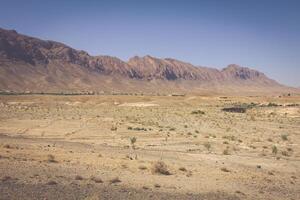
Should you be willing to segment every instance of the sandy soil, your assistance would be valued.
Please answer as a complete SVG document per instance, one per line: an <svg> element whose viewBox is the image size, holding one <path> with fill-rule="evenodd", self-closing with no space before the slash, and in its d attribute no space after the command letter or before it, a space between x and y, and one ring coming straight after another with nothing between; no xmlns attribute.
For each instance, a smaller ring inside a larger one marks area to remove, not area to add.
<svg viewBox="0 0 300 200"><path fill-rule="evenodd" d="M182 97L160 96L66 96L22 95L20 96L0 96L0 199L295 199L300 199L300 97L220 97L188 96ZM232 106L237 104L252 105L245 113L231 113L222 111L222 108ZM166 166L156 167L163 162Z"/></svg>

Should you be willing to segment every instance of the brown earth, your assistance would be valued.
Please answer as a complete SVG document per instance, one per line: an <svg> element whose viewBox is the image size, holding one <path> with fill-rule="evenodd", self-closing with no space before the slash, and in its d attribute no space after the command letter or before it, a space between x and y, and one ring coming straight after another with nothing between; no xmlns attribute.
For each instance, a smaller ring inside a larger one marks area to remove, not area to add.
<svg viewBox="0 0 300 200"><path fill-rule="evenodd" d="M300 199L300 146L300 96L281 97L193 96L116 96L110 95L76 96L22 95L1 95L0 103L0 199L273 199ZM239 105L247 109L245 113L223 112L222 108Z"/></svg>

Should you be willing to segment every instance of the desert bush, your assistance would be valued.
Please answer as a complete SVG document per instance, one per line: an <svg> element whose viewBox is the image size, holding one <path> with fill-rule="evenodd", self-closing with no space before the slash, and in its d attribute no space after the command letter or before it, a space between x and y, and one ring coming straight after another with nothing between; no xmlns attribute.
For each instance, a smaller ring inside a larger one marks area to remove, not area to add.
<svg viewBox="0 0 300 200"><path fill-rule="evenodd" d="M278 151L277 147L275 146L276 145L272 146L272 153L276 155Z"/></svg>
<svg viewBox="0 0 300 200"><path fill-rule="evenodd" d="M152 173L160 174L165 175L171 175L171 174L166 164L162 161L158 161L154 163L152 167Z"/></svg>
<svg viewBox="0 0 300 200"><path fill-rule="evenodd" d="M9 149L12 147L8 144L6 144L2 147Z"/></svg>
<svg viewBox="0 0 300 200"><path fill-rule="evenodd" d="M102 179L101 178L92 176L91 179L93 181L96 183L103 183Z"/></svg>
<svg viewBox="0 0 300 200"><path fill-rule="evenodd" d="M281 106L275 103L270 102L270 104L269 102L267 106L270 107L274 107Z"/></svg>
<svg viewBox="0 0 300 200"><path fill-rule="evenodd" d="M135 144L137 140L137 138L135 137L131 137L130 140L131 145L134 150L135 148Z"/></svg>
<svg viewBox="0 0 300 200"><path fill-rule="evenodd" d="M235 141L236 139L236 137L232 135L226 135L221 138L225 139L229 139L227 140Z"/></svg>
<svg viewBox="0 0 300 200"><path fill-rule="evenodd" d="M289 156L288 152L287 151L283 151L281 152L283 156Z"/></svg>
<svg viewBox="0 0 300 200"><path fill-rule="evenodd" d="M47 161L53 163L57 163L56 159L55 161L55 156L51 154L50 153L47 157Z"/></svg>
<svg viewBox="0 0 300 200"><path fill-rule="evenodd" d="M223 155L230 155L229 150L228 148L227 148L223 150Z"/></svg>
<svg viewBox="0 0 300 200"><path fill-rule="evenodd" d="M192 111L191 114L201 114L201 115L205 114L205 112L200 110L194 110L196 111Z"/></svg>
<svg viewBox="0 0 300 200"><path fill-rule="evenodd" d="M58 182L52 180L48 182L47 185L56 185L57 183Z"/></svg>
<svg viewBox="0 0 300 200"><path fill-rule="evenodd" d="M229 172L231 171L226 168L227 167L222 167L221 170L221 171L225 172Z"/></svg>
<svg viewBox="0 0 300 200"><path fill-rule="evenodd" d="M227 112L241 113L245 113L246 112L246 108L240 107L230 107L228 108L223 108L222 111Z"/></svg>
<svg viewBox="0 0 300 200"><path fill-rule="evenodd" d="M211 144L208 142L206 142L202 145L209 151L211 150Z"/></svg>
<svg viewBox="0 0 300 200"><path fill-rule="evenodd" d="M287 141L288 139L288 135L287 134L283 134L282 133L281 138L283 141Z"/></svg>
<svg viewBox="0 0 300 200"><path fill-rule="evenodd" d="M292 152L293 150L293 149L289 147L288 146L287 151Z"/></svg>
<svg viewBox="0 0 300 200"><path fill-rule="evenodd" d="M179 170L182 171L186 172L188 170L184 167L180 167Z"/></svg>
<svg viewBox="0 0 300 200"><path fill-rule="evenodd" d="M111 129L111 131L117 131L117 126L112 126Z"/></svg>
<svg viewBox="0 0 300 200"><path fill-rule="evenodd" d="M79 175L76 175L75 178L75 180L83 180L83 177Z"/></svg>
<svg viewBox="0 0 300 200"><path fill-rule="evenodd" d="M117 177L114 178L109 181L111 184L122 182L121 181L118 177Z"/></svg>
<svg viewBox="0 0 300 200"><path fill-rule="evenodd" d="M12 179L10 176L4 176L1 180L4 182Z"/></svg>
<svg viewBox="0 0 300 200"><path fill-rule="evenodd" d="M146 170L148 168L146 166L142 165L138 167L140 168L138 169L142 170Z"/></svg>

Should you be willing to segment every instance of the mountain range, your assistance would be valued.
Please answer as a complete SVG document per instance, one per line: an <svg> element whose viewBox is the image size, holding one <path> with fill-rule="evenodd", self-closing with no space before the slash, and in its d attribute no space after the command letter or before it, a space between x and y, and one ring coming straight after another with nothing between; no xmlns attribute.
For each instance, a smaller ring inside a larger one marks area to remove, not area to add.
<svg viewBox="0 0 300 200"><path fill-rule="evenodd" d="M87 52L74 49L62 43L52 41L48 41L20 34L13 30L0 29L0 90L22 92L26 91L37 92L70 92L75 91L116 92L171 93L175 93L224 94L228 93L232 94L281 93L294 92L299 90L285 86L269 78L261 72L234 64L230 64L225 68L221 70L199 66L195 66L189 63L170 58L160 59L148 55L143 57L135 56L131 58L126 62L118 58L110 56L91 56Z"/></svg>

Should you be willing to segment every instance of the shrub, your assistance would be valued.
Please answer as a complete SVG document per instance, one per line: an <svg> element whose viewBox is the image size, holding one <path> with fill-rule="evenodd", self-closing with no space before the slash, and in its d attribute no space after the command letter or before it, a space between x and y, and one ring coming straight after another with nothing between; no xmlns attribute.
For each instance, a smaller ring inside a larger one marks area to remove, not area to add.
<svg viewBox="0 0 300 200"><path fill-rule="evenodd" d="M134 150L135 148L135 144L137 140L137 138L135 137L131 137L130 140L131 145Z"/></svg>
<svg viewBox="0 0 300 200"><path fill-rule="evenodd" d="M121 182L121 180L117 177L116 177L110 180L111 185L112 184Z"/></svg>
<svg viewBox="0 0 300 200"><path fill-rule="evenodd" d="M117 127L116 126L112 126L111 129L111 131L117 131Z"/></svg>
<svg viewBox="0 0 300 200"><path fill-rule="evenodd" d="M276 155L278 151L277 147L274 145L272 148L272 153Z"/></svg>
<svg viewBox="0 0 300 200"><path fill-rule="evenodd" d="M146 166L142 165L138 167L140 168L138 169L142 170L146 170L148 168Z"/></svg>
<svg viewBox="0 0 300 200"><path fill-rule="evenodd" d="M102 179L98 177L93 177L95 176L91 177L91 180L95 182L96 183L103 183Z"/></svg>
<svg viewBox="0 0 300 200"><path fill-rule="evenodd" d="M53 163L57 163L57 161L55 159L54 155L50 154L49 154L47 158L47 161Z"/></svg>
<svg viewBox="0 0 300 200"><path fill-rule="evenodd" d="M201 115L205 114L205 112L200 110L194 110L196 111L192 111L191 114L201 114Z"/></svg>
<svg viewBox="0 0 300 200"><path fill-rule="evenodd" d="M240 107L230 107L228 108L223 108L222 111L227 112L241 113L245 113L246 112L246 108Z"/></svg>
<svg viewBox="0 0 300 200"><path fill-rule="evenodd" d="M186 172L188 170L184 167L180 167L179 170L182 171Z"/></svg>
<svg viewBox="0 0 300 200"><path fill-rule="evenodd" d="M289 156L288 152L286 151L282 151L282 155L285 156Z"/></svg>
<svg viewBox="0 0 300 200"><path fill-rule="evenodd" d="M223 151L223 155L230 155L228 148L224 150Z"/></svg>
<svg viewBox="0 0 300 200"><path fill-rule="evenodd" d="M167 165L162 161L158 161L154 163L152 168L152 172L157 174L170 175L171 175L170 171L168 169Z"/></svg>
<svg viewBox="0 0 300 200"><path fill-rule="evenodd" d="M83 177L79 175L76 175L75 178L75 180L83 180Z"/></svg>
<svg viewBox="0 0 300 200"><path fill-rule="evenodd" d="M211 148L211 144L208 142L206 142L203 144L205 148L206 148L209 152Z"/></svg>
<svg viewBox="0 0 300 200"><path fill-rule="evenodd" d="M58 183L52 180L48 182L47 185L56 185Z"/></svg>
<svg viewBox="0 0 300 200"><path fill-rule="evenodd" d="M288 139L288 135L284 134L283 135L282 133L281 138L283 141L287 141Z"/></svg>
<svg viewBox="0 0 300 200"><path fill-rule="evenodd" d="M230 170L226 169L228 168L223 167L222 166L221 171L226 172L230 172Z"/></svg>

